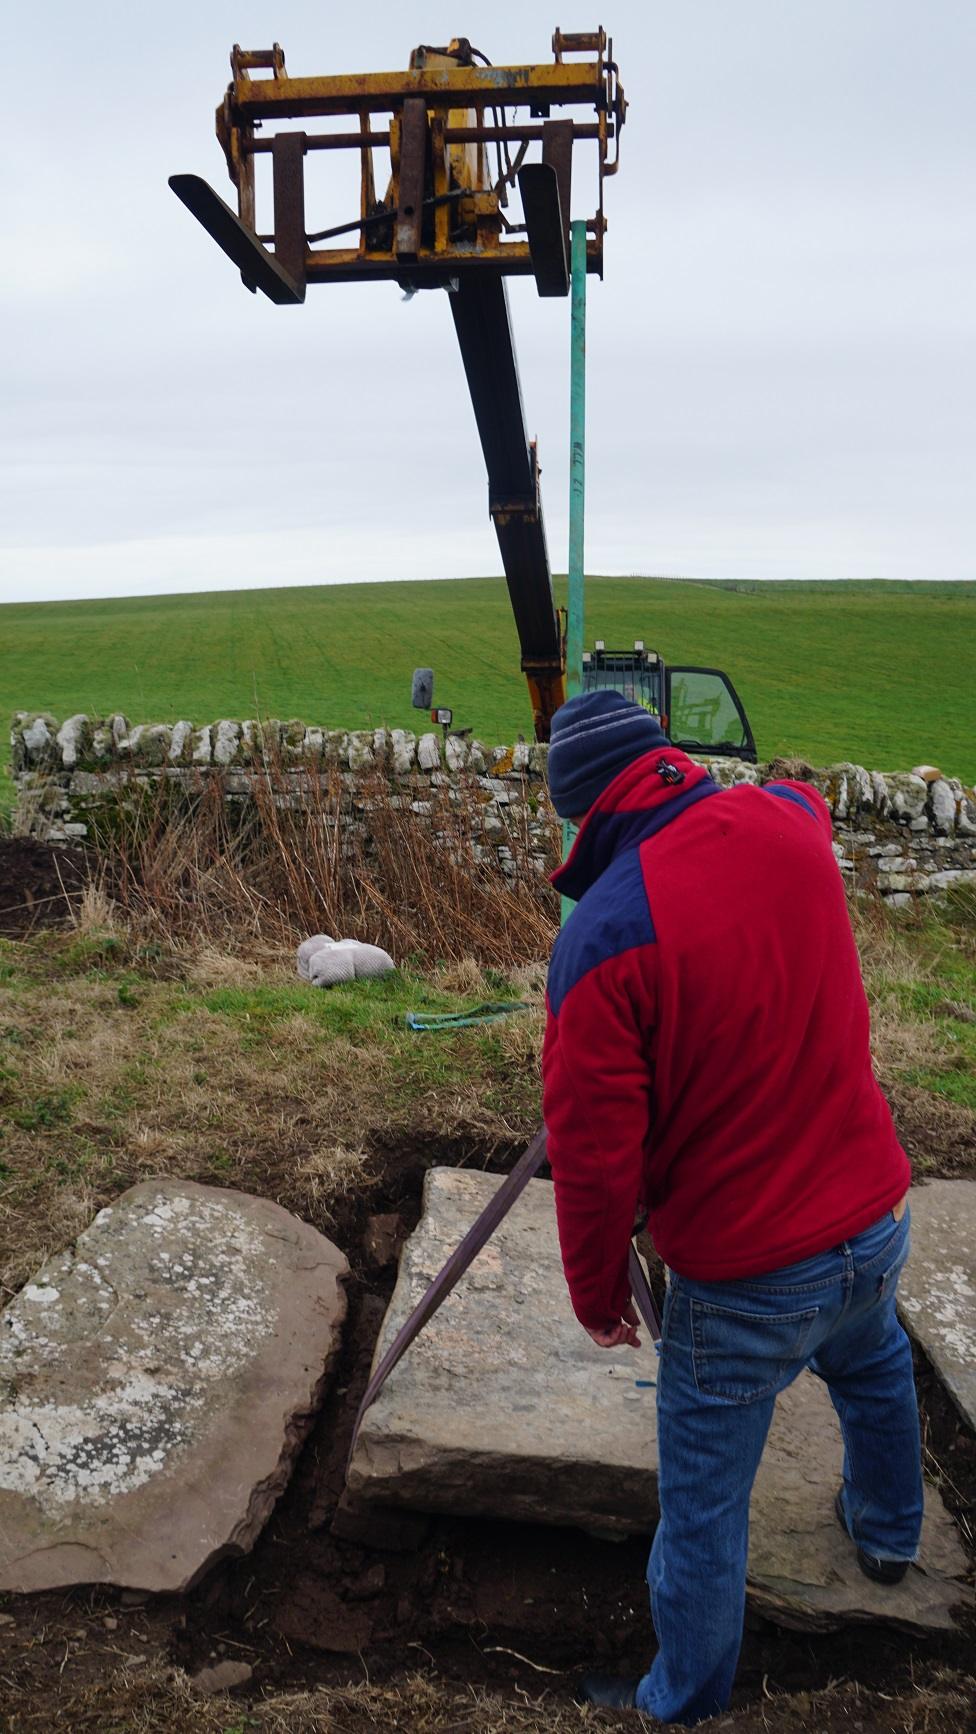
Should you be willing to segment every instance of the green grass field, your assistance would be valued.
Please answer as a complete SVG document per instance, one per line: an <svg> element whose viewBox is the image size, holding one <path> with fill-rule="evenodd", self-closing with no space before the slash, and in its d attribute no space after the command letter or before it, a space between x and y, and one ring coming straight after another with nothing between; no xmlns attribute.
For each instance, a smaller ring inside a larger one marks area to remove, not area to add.
<svg viewBox="0 0 976 1734"><path fill-rule="evenodd" d="M525 690L505 584L501 578L244 591L83 602L5 605L0 611L0 708L99 713L120 709L135 721L278 715L331 726L417 725L409 700L412 668L419 663L435 667L437 702L453 705L456 721L489 742L507 741L530 726ZM735 584L596 577L588 581L586 636L626 645L641 636L671 661L719 665L729 672L747 706L762 757L794 752L820 764L850 757L878 769L904 769L924 759L968 780L976 777L973 682L976 665L976 584Z"/></svg>

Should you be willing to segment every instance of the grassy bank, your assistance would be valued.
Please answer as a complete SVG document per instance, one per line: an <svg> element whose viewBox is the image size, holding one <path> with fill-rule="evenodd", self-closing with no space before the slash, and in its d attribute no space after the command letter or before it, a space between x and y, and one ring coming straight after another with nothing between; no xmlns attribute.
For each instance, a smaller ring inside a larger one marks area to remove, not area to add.
<svg viewBox="0 0 976 1734"><path fill-rule="evenodd" d="M366 1178L376 1149L466 1146L475 1160L523 1144L538 1124L542 967L504 973L465 963L322 991L296 981L291 954L268 950L247 958L207 947L166 947L112 921L111 910L96 898L89 901L79 929L0 943L0 1025L4 1054L0 1076L0 1275L4 1299L108 1199L143 1177L163 1173L264 1193L331 1233L345 1196ZM877 1064L917 1173L976 1173L976 938L971 907L961 900L946 919L895 920L873 905L859 916L859 941L873 1006ZM534 1008L493 1025L446 1034L416 1035L405 1027L406 1010L453 1011L505 998L528 998Z"/></svg>

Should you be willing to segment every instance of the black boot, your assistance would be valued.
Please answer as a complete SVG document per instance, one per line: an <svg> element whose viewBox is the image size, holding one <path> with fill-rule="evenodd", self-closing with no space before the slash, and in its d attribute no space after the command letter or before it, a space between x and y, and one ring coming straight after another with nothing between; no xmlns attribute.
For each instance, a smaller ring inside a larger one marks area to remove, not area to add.
<svg viewBox="0 0 976 1734"><path fill-rule="evenodd" d="M582 1692L585 1701L598 1707L615 1708L635 1708L636 1680L616 1676L594 1674L583 1677Z"/></svg>
<svg viewBox="0 0 976 1734"><path fill-rule="evenodd" d="M870 1554L859 1545L850 1534L843 1509L842 1489L839 1489L835 1499L835 1510L839 1523L856 1547L858 1564L863 1574L874 1582L887 1586L891 1586L901 1582L907 1573L910 1561L906 1560L886 1559Z"/></svg>

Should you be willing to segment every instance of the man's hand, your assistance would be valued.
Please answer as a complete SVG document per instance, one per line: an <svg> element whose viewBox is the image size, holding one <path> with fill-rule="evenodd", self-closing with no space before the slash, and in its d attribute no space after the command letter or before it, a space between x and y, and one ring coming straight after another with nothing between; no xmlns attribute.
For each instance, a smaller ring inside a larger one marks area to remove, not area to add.
<svg viewBox="0 0 976 1734"><path fill-rule="evenodd" d="M618 1322L603 1330L596 1330L586 1327L591 1338L599 1347L609 1349L624 1345L640 1348L640 1339L637 1334L638 1316L632 1302L628 1302L623 1309L621 1317Z"/></svg>

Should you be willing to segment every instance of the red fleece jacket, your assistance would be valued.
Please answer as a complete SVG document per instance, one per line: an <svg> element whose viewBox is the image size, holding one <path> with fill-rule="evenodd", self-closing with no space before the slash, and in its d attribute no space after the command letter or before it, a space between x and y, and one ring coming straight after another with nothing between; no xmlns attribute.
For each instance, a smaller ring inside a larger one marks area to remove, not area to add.
<svg viewBox="0 0 976 1734"><path fill-rule="evenodd" d="M690 1278L712 1281L749 1277L801 1261L859 1233L898 1201L909 1185L910 1169L871 1067L868 1010L841 877L832 853L830 813L819 792L802 782L721 788L679 750L664 747L632 763L609 785L587 817L569 859L552 883L579 902L556 942L550 966L543 1068L544 1109L564 1266L575 1312L583 1324L598 1329L617 1319L628 1297L627 1256L633 1220L646 1208L655 1245L666 1264ZM663 761L683 773L679 784L664 782L657 768Z"/></svg>

